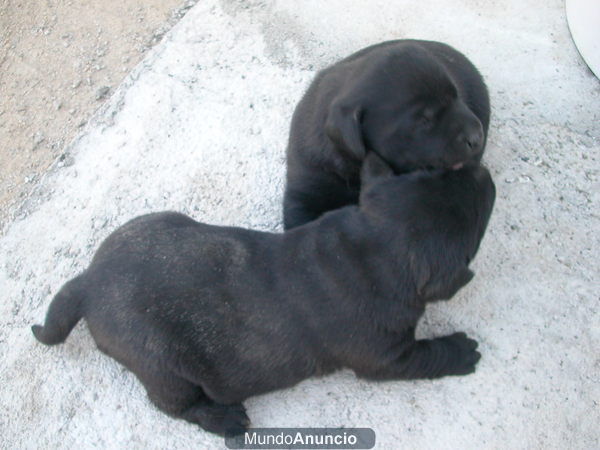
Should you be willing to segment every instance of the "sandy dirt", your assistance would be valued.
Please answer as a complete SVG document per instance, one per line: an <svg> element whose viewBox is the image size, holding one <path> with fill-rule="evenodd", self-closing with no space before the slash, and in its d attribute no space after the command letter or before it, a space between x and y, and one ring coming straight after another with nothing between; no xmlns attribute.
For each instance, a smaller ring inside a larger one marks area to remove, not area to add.
<svg viewBox="0 0 600 450"><path fill-rule="evenodd" d="M52 1L1 0L0 5L0 228L14 209L30 192L32 187L53 162L62 157L64 149L83 127L91 115L111 94L126 75L196 1L178 0L148 0L140 2L130 0ZM63 164L71 164L67 158Z"/></svg>

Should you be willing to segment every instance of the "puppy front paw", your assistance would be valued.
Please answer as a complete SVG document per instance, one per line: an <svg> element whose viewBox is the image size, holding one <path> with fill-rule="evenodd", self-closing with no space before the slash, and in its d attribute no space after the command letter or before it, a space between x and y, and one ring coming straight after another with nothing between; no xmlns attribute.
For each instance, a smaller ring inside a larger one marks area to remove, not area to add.
<svg viewBox="0 0 600 450"><path fill-rule="evenodd" d="M443 338L448 347L447 375L466 375L474 372L477 363L482 355L477 351L478 343L476 340L470 338L463 332L458 332Z"/></svg>

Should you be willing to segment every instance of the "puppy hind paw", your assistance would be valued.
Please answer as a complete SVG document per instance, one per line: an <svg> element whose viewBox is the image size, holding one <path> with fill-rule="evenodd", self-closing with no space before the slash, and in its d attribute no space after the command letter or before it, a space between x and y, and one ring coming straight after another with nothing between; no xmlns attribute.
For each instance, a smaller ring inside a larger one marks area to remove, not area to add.
<svg viewBox="0 0 600 450"><path fill-rule="evenodd" d="M231 437L243 434L247 430L250 425L250 420L246 413L245 408L240 405L239 407L231 408L227 416L223 420L222 428L224 430L223 434L228 437Z"/></svg>
<svg viewBox="0 0 600 450"><path fill-rule="evenodd" d="M223 436L231 437L242 434L249 428L250 421L242 404L225 405L219 404L207 404L201 403L190 408L186 413L186 420L196 423L205 430Z"/></svg>

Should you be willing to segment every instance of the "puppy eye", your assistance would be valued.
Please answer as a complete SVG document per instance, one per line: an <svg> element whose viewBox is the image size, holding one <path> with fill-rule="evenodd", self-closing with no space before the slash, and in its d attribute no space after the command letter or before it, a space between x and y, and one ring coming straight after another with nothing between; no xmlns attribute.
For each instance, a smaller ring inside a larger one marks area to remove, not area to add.
<svg viewBox="0 0 600 450"><path fill-rule="evenodd" d="M431 126L433 123L435 116L435 111L432 109L425 109L427 110L423 110L419 118L419 124L423 126Z"/></svg>
<svg viewBox="0 0 600 450"><path fill-rule="evenodd" d="M432 122L434 119L436 115L436 110L433 108L427 108L422 111L422 120L429 121L427 122Z"/></svg>

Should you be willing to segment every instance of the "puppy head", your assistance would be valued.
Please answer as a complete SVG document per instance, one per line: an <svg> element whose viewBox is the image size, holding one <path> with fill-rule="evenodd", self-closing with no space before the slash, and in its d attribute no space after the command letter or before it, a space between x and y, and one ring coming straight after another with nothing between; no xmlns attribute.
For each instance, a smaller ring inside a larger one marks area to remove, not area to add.
<svg viewBox="0 0 600 450"><path fill-rule="evenodd" d="M391 168L376 154L369 152L364 161L361 172L361 187L360 207L365 214L387 225L379 232L385 232L390 246L396 246L407 254L408 268L413 275L417 295L427 301L450 298L474 276L467 266L476 254L490 217L495 197L495 188L489 172L477 163L469 163L459 170L450 171L446 170L418 171L401 175L394 175Z"/></svg>
<svg viewBox="0 0 600 450"><path fill-rule="evenodd" d="M417 45L411 45L401 50L384 53L368 68L354 77L347 88L331 103L325 125L326 133L337 149L348 157L361 161L371 148L387 161L396 173L401 173L424 168L458 169L470 160L479 161L482 155L485 137L482 123L463 100L455 84L442 64L428 52Z"/></svg>

